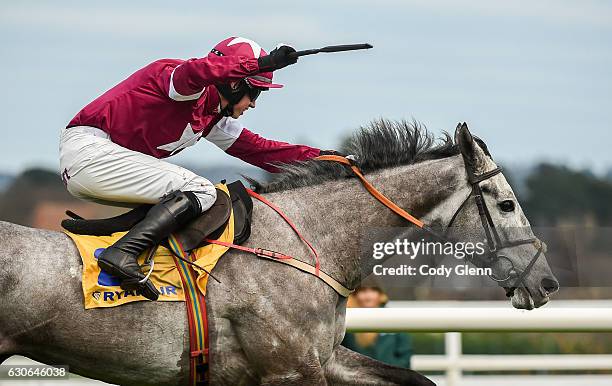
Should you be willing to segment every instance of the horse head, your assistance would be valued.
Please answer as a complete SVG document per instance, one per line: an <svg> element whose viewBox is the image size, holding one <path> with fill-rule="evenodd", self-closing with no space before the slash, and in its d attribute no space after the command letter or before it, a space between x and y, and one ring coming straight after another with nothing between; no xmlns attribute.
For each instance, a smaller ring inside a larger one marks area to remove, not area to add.
<svg viewBox="0 0 612 386"><path fill-rule="evenodd" d="M484 253L472 255L471 262L480 267L489 267L492 271L491 278L504 288L511 299L514 307L525 309L537 308L547 303L550 295L558 290L559 285L546 260L545 253L545 245L535 236L527 219L511 187L498 166L491 156L484 142L471 134L466 124L458 124L455 133L455 143L459 148L465 171L463 188L456 194L463 194L464 199L459 207L455 207L446 229L446 235L455 239L477 241L485 243Z"/></svg>

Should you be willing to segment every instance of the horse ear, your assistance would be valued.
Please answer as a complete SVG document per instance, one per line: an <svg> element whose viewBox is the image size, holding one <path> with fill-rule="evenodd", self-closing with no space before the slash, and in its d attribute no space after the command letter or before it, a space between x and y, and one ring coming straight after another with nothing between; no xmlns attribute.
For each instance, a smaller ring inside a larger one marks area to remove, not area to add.
<svg viewBox="0 0 612 386"><path fill-rule="evenodd" d="M477 144L469 130L466 122L458 124L455 133L455 141L458 145L465 162L470 163L475 169L484 163L483 160L486 155L480 146Z"/></svg>
<svg viewBox="0 0 612 386"><path fill-rule="evenodd" d="M456 127L456 129L454 135L454 143L458 145L460 141L459 139L461 130L462 128L462 124L463 123L459 122Z"/></svg>
<svg viewBox="0 0 612 386"><path fill-rule="evenodd" d="M454 137L455 137L455 143L459 145L459 147L464 158L470 160L474 158L475 149L476 145L466 123L464 122L457 125Z"/></svg>

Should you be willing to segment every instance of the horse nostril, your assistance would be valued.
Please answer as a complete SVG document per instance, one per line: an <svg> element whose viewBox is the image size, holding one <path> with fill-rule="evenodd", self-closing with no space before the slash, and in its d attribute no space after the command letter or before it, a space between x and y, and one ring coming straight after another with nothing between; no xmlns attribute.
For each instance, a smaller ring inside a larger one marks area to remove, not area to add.
<svg viewBox="0 0 612 386"><path fill-rule="evenodd" d="M547 295L553 294L559 290L559 284L557 280L553 278L545 278L541 280L541 285Z"/></svg>

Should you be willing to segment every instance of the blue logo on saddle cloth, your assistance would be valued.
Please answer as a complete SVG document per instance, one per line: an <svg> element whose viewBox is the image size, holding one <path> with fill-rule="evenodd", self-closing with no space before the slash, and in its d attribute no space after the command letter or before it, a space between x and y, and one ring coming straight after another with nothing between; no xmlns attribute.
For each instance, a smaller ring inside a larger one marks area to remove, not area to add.
<svg viewBox="0 0 612 386"><path fill-rule="evenodd" d="M121 282L119 278L108 273L103 270L101 270L98 276L98 284L104 286L120 286ZM94 256L97 260L101 254L106 248L99 248L94 251Z"/></svg>

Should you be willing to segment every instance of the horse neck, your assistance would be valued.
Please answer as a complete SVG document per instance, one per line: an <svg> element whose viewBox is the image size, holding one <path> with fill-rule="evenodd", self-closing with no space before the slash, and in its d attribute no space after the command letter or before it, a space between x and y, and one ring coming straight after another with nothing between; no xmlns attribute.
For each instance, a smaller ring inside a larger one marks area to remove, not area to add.
<svg viewBox="0 0 612 386"><path fill-rule="evenodd" d="M361 241L375 228L403 227L412 226L379 202L368 192L356 178L336 180L321 184L267 195L271 200L279 205L295 222L306 238L311 241L319 253L322 269L348 287L353 288L361 281L361 271L365 268L361 258ZM414 216L426 218L430 221L445 221L434 214L436 206L452 195L458 181L465 178L463 166L457 157L423 162L416 164L384 169L370 174L365 177L385 195ZM298 257L308 252L306 248L292 250ZM281 252L286 250L288 246L279 240L276 244Z"/></svg>

